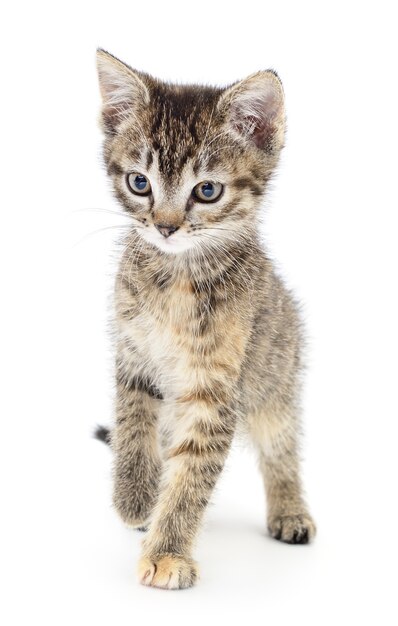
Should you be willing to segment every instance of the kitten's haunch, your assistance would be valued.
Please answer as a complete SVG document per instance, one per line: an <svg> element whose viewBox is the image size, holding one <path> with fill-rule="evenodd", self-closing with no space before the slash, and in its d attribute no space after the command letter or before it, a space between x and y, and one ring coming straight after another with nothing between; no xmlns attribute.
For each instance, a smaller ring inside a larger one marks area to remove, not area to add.
<svg viewBox="0 0 398 626"><path fill-rule="evenodd" d="M131 231L126 238L115 287L116 375L116 419L112 432L100 426L95 435L110 445L114 456L114 504L121 518L133 528L148 528L139 565L139 578L142 584L172 589L192 586L197 578L197 567L192 558L193 545L204 513L237 430L245 431L256 447L268 502L267 525L272 537L290 543L308 543L316 532L303 497L299 469L300 397L303 333L296 303L276 273L262 243L259 229L263 198L283 147L285 123L284 98L281 82L274 71L261 71L226 88L168 84L133 70L101 49L98 53L98 68L103 105L104 159L117 198L131 218Z"/></svg>

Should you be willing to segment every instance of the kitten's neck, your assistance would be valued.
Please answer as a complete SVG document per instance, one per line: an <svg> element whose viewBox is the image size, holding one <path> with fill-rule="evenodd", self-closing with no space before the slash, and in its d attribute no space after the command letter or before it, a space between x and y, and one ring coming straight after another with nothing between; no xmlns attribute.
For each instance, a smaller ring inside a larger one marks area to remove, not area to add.
<svg viewBox="0 0 398 626"><path fill-rule="evenodd" d="M130 235L126 246L125 259L127 263L134 263L144 276L148 272L163 271L172 276L183 276L198 281L207 281L226 272L238 273L241 268L254 262L255 266L264 253L257 233L253 228L253 232L245 232L244 236L237 236L233 239L226 239L219 245L215 244L207 245L176 254L165 253L143 239L135 232Z"/></svg>

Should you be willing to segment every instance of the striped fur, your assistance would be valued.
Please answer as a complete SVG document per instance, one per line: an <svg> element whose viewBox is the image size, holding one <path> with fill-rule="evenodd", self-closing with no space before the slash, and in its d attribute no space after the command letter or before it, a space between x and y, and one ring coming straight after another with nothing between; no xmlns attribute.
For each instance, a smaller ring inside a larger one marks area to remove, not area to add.
<svg viewBox="0 0 398 626"><path fill-rule="evenodd" d="M110 437L115 459L114 505L125 522L135 528L148 527L138 572L142 584L171 588L189 587L197 580L197 567L192 558L192 548L207 504L227 456L238 426L250 435L258 452L268 500L268 525L271 536L292 543L305 543L314 536L315 528L303 499L299 473L298 444L302 332L296 305L274 271L259 239L258 224L262 199L283 145L284 110L282 85L273 71L260 72L225 89L165 84L145 74L135 72L104 51L97 52L103 105L104 157L116 196L133 220L116 280L115 301L117 328L117 383L116 422ZM191 193L194 186L205 179L223 183L224 191L218 202L199 203ZM137 171L149 178L153 192L144 197L133 195L126 184L126 174ZM155 229L154 224L168 224L179 230L166 239Z"/></svg>

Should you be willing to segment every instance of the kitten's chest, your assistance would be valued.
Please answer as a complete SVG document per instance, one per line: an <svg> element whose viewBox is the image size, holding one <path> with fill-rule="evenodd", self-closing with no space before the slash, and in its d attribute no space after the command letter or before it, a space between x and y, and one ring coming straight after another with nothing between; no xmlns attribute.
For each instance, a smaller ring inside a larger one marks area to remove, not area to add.
<svg viewBox="0 0 398 626"><path fill-rule="evenodd" d="M143 309L148 313L150 320L157 332L161 333L166 332L174 337L175 342L182 342L191 338L197 324L199 303L198 297L190 280L186 278L176 279L172 282L159 286L148 294L143 296L142 303Z"/></svg>
<svg viewBox="0 0 398 626"><path fill-rule="evenodd" d="M190 280L186 279L179 279L168 285L158 286L154 289L142 290L139 295L139 300L134 317L123 324L125 332L140 354L154 365L159 372L167 372L167 376L175 375L180 377L185 375L198 364L198 344L202 341L201 326L205 314L211 315L210 311L206 312L201 298L195 291Z"/></svg>

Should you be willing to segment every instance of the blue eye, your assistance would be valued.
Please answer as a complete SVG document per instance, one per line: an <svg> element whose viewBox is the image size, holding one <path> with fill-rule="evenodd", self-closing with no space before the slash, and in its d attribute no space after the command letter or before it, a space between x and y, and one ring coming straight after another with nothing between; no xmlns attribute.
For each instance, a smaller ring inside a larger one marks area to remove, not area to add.
<svg viewBox="0 0 398 626"><path fill-rule="evenodd" d="M145 177L141 175L137 175L134 180L134 184L137 189L141 191L143 191L146 189L148 182Z"/></svg>
<svg viewBox="0 0 398 626"><path fill-rule="evenodd" d="M140 195L148 195L151 191L151 186L149 181L146 176L136 172L133 172L127 175L127 183L130 190L134 193Z"/></svg>
<svg viewBox="0 0 398 626"><path fill-rule="evenodd" d="M214 186L212 183L206 182L201 186L201 191L202 193L205 197L210 198L214 195L215 191Z"/></svg>
<svg viewBox="0 0 398 626"><path fill-rule="evenodd" d="M217 200L221 196L223 189L223 185L220 183L216 183L208 181L203 181L194 187L193 194L198 201L205 202L212 202Z"/></svg>

